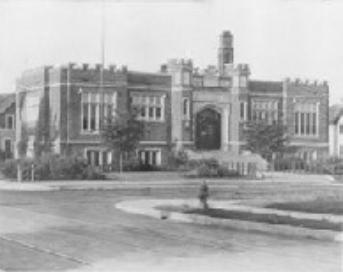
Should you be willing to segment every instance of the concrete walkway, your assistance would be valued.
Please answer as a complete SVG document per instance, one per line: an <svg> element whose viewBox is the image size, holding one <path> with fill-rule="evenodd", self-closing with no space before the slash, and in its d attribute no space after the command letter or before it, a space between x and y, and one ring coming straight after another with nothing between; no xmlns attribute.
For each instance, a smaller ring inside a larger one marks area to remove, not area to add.
<svg viewBox="0 0 343 272"><path fill-rule="evenodd" d="M193 214L187 214L179 212L169 212L158 209L158 206L169 206L193 208L199 207L199 200L179 199L154 199L152 200L144 200L126 201L115 204L117 208L127 212L149 216L161 219L166 219L188 223L197 223L209 225L217 225L226 226L243 230L252 230L278 234L292 235L306 237L311 237L317 239L343 241L343 233L339 233L335 231L327 230L318 230L279 224L271 224L256 222L240 220L223 219ZM212 201L208 204L213 208L223 209L235 211L240 211L258 214L273 214L283 216L288 216L299 219L308 219L321 221L326 220L333 223L343 223L343 216L327 214L313 214L301 212L284 211L272 209L260 208L256 208L240 205L238 201Z"/></svg>

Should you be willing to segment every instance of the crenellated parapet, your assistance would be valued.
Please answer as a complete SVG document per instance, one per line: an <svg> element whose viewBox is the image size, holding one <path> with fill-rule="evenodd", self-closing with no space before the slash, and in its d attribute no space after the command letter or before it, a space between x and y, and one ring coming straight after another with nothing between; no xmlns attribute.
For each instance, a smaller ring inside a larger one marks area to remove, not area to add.
<svg viewBox="0 0 343 272"><path fill-rule="evenodd" d="M245 76L249 76L250 74L250 68L248 64L236 64L238 65L234 68L237 74L238 73L240 75Z"/></svg>
<svg viewBox="0 0 343 272"><path fill-rule="evenodd" d="M322 81L305 79L305 80L298 78L293 79L287 78L286 77L285 82L289 85L290 85L302 87L328 87L328 82L325 80Z"/></svg>
<svg viewBox="0 0 343 272"><path fill-rule="evenodd" d="M205 77L206 75L211 76L218 76L218 70L216 66L212 65L208 65L202 72L202 73Z"/></svg>
<svg viewBox="0 0 343 272"><path fill-rule="evenodd" d="M168 70L173 70L186 69L190 71L194 70L193 69L193 61L190 59L186 59L183 58L179 59L169 59L167 63Z"/></svg>
<svg viewBox="0 0 343 272"><path fill-rule="evenodd" d="M102 64L98 63L75 63L72 62L64 64L55 66L51 66L51 68L70 69L70 71L74 71L95 72L100 72L101 68L102 68ZM106 64L104 67L103 71L107 73L126 73L128 69L127 70L127 66L121 65L123 66L119 67L114 64Z"/></svg>

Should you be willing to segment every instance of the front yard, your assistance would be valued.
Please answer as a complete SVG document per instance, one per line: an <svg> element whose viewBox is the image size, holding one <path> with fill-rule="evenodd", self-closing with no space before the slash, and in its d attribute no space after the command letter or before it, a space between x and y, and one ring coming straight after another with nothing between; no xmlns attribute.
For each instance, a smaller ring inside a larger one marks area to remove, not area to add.
<svg viewBox="0 0 343 272"><path fill-rule="evenodd" d="M296 211L312 213L319 213L328 214L343 215L343 199L329 199L317 198L317 199L306 201L285 202L283 203L272 203L265 206L266 208L270 208L282 210Z"/></svg>

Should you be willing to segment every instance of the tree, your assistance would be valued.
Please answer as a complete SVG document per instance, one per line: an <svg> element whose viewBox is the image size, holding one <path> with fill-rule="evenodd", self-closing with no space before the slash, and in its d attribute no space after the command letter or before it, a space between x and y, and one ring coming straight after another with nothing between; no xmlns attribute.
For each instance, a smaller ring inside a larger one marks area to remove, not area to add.
<svg viewBox="0 0 343 272"><path fill-rule="evenodd" d="M273 154L282 154L293 151L289 145L289 136L287 133L287 127L280 123L274 124L269 124L264 121L251 121L246 123L244 128L244 132L246 143L245 147L252 152L259 154L268 161L272 161Z"/></svg>
<svg viewBox="0 0 343 272"><path fill-rule="evenodd" d="M142 138L144 130L144 125L142 121L137 120L135 113L127 113L125 114L117 113L115 117L109 118L106 120L101 131L101 135L104 145L108 147L111 150L116 150L119 154L119 158L120 172L122 171L123 159L123 154L127 154L135 150L137 146L140 139Z"/></svg>

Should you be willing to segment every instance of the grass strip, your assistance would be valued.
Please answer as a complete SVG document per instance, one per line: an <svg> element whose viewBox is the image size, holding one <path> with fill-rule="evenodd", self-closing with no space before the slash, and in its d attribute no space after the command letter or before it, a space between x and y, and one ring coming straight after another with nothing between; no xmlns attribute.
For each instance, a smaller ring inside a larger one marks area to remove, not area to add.
<svg viewBox="0 0 343 272"><path fill-rule="evenodd" d="M328 214L343 215L343 200L333 200L315 199L317 200L309 201L294 202L276 203L268 204L265 208L271 208L281 210L295 211L311 213L326 214Z"/></svg>
<svg viewBox="0 0 343 272"><path fill-rule="evenodd" d="M188 214L195 214L207 216L215 218L228 219L233 219L245 221L257 222L270 224L274 224L287 225L306 228L339 231L343 230L342 224L338 223L331 222L327 220L300 219L287 216L283 216L272 214L257 214L249 212L239 211L233 211L222 209L218 209L210 208L206 210L198 208L194 209L188 207L166 206L158 206L157 208L164 211L175 212L180 212Z"/></svg>

